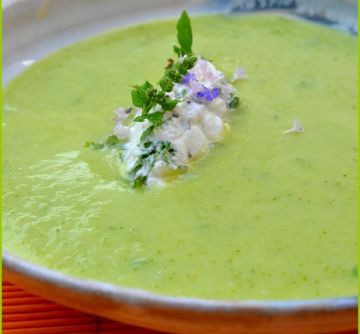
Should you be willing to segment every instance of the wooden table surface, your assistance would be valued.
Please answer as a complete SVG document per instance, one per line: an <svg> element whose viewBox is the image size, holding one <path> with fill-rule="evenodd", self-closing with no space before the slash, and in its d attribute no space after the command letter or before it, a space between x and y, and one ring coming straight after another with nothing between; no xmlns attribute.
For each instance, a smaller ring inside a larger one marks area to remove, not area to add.
<svg viewBox="0 0 360 334"><path fill-rule="evenodd" d="M2 287L3 297L2 301L3 309L2 315L3 325L3 334L81 334L85 333L90 334L159 334L159 332L143 329L112 321L67 308L36 296L8 282L3 282ZM356 334L356 331L337 334ZM291 334L291 328L288 333Z"/></svg>

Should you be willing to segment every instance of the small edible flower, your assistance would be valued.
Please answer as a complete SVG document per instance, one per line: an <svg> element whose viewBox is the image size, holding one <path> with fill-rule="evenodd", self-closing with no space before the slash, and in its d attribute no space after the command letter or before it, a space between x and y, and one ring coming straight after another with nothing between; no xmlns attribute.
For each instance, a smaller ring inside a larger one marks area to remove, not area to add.
<svg viewBox="0 0 360 334"><path fill-rule="evenodd" d="M196 81L196 77L194 73L190 72L189 72L183 77L182 84L188 84L192 81Z"/></svg>
<svg viewBox="0 0 360 334"><path fill-rule="evenodd" d="M120 107L115 110L114 111L115 116L113 120L114 120L115 123L121 122L128 118L132 110L132 108L126 108Z"/></svg>
<svg viewBox="0 0 360 334"><path fill-rule="evenodd" d="M197 92L196 95L197 98L210 102L219 96L220 93L220 89L218 88L208 89L207 87L203 86L203 90Z"/></svg>
<svg viewBox="0 0 360 334"><path fill-rule="evenodd" d="M233 74L232 82L238 81L239 80L246 79L248 77L245 69L244 68L236 67L236 68Z"/></svg>
<svg viewBox="0 0 360 334"><path fill-rule="evenodd" d="M147 81L143 84L134 86L131 92L132 107L116 109L114 118L115 126L112 133L105 141L100 143L88 142L85 146L100 150L110 149L119 155L124 167L121 171L130 182L133 188L137 188L147 185L163 185L168 178L183 172L189 167L190 162L206 154L212 143L221 139L223 131L227 126L223 117L225 113L233 111L239 104L239 99L235 94L235 89L226 79L224 73L220 71L209 61L193 54L192 49L192 32L190 20L187 14L184 10L176 26L179 45L174 46L174 51L179 57L178 61L168 57L163 77L154 85ZM235 79L246 76L245 71L238 68Z"/></svg>

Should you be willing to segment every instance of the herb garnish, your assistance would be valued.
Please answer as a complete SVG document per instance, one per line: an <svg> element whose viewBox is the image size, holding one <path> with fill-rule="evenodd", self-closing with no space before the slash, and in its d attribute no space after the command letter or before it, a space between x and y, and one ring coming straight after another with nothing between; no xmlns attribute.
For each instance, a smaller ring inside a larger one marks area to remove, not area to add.
<svg viewBox="0 0 360 334"><path fill-rule="evenodd" d="M133 182L133 188L138 188L142 186L146 182L148 174L154 166L156 162L160 160L166 162L164 163L169 163L169 155L174 153L174 149L171 147L171 143L167 141L162 141L156 142L152 141L148 141L143 144L143 148L142 153L139 157L134 167L130 170L129 175Z"/></svg>
<svg viewBox="0 0 360 334"><path fill-rule="evenodd" d="M190 19L186 11L183 11L181 16L177 23L177 38L180 45L180 47L175 45L174 47L174 51L179 57L181 56L188 55L192 55L192 31Z"/></svg>
<svg viewBox="0 0 360 334"><path fill-rule="evenodd" d="M85 148L90 147L94 149L95 150L102 150L106 148L113 148L116 146L118 146L122 144L116 135L111 135L103 142L98 143L92 142L86 142L84 145Z"/></svg>
<svg viewBox="0 0 360 334"><path fill-rule="evenodd" d="M207 145L220 139L224 123L220 114L224 111L230 111L238 107L239 99L234 93L235 89L224 80L224 74L217 70L211 62L194 55L192 49L193 38L190 18L184 10L176 25L178 45L173 48L179 59L168 58L164 67L164 74L157 83L153 84L147 81L140 85L134 85L131 91L132 104L135 108L133 114L130 109L118 108L116 112L114 134L110 135L105 141L100 143L89 142L84 145L97 150L115 149L120 152L120 157L126 165L128 178L133 188L139 188L145 184L150 184L154 182L169 169L180 170L187 168L187 164L193 157L197 157L207 151ZM192 123L191 118L194 111L199 113L198 121L203 124ZM216 112L212 108L219 108ZM129 141L124 142L127 137ZM214 100L220 98L218 102ZM180 101L181 105L177 106ZM160 128L165 123L164 127Z"/></svg>
<svg viewBox="0 0 360 334"><path fill-rule="evenodd" d="M170 142L160 142L156 143L151 140L155 128L163 124L165 113L174 109L179 101L170 97L167 93L171 92L175 83L180 83L191 68L193 68L198 58L192 55L192 31L190 19L186 11L183 11L181 16L177 23L177 37L180 47L174 46L175 53L179 56L179 60L175 61L171 58L167 59L167 64L165 68L163 77L160 79L156 87L146 80L142 86L135 86L131 93L133 105L142 109L141 115L134 118L133 122L143 122L147 120L152 124L141 134L141 151L145 153L139 158L134 167L130 171L129 176L135 189L142 186L147 180L149 174L158 158L169 163L168 155L176 152L171 146ZM152 111L155 106L161 106L161 111ZM147 148L145 143L152 143Z"/></svg>
<svg viewBox="0 0 360 334"><path fill-rule="evenodd" d="M133 119L134 122L143 122L147 120L150 124L143 132L140 139L140 148L142 153L129 173L129 177L132 184L133 188L138 188L145 184L149 174L157 161L160 160L168 164L170 163L170 155L174 155L175 151L170 142L160 141L154 141L152 137L155 129L163 124L165 113L173 110L176 106L179 100L171 98L168 93L172 91L174 84L182 82L183 78L196 63L197 57L192 54L192 31L190 19L186 11L183 11L181 16L177 23L177 38L180 46L174 46L175 53L179 56L178 62L171 58L167 59L167 64L164 69L164 74L156 86L147 81L143 84L134 86L131 92L132 102L134 106L141 109L141 114ZM99 143L89 142L85 143L85 147L91 147L96 150L102 150L108 148L113 148L120 144L120 140L114 135L110 135L104 142Z"/></svg>
<svg viewBox="0 0 360 334"><path fill-rule="evenodd" d="M230 97L229 108L234 109L236 109L239 105L240 102L239 97L235 96L234 94L230 94Z"/></svg>

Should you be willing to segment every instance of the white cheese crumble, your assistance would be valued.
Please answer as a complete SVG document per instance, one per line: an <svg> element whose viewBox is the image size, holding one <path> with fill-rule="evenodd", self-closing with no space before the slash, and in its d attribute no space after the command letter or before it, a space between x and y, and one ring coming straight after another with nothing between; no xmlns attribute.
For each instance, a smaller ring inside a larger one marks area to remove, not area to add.
<svg viewBox="0 0 360 334"><path fill-rule="evenodd" d="M293 123L292 127L287 130L283 132L284 134L291 133L300 133L304 131L304 128L301 126L297 117L295 117Z"/></svg>
<svg viewBox="0 0 360 334"><path fill-rule="evenodd" d="M233 75L232 82L234 82L240 80L247 79L248 77L248 76L245 69L240 67L237 67L234 72Z"/></svg>
<svg viewBox="0 0 360 334"><path fill-rule="evenodd" d="M136 175L147 175L146 185L162 185L170 177L182 172L190 167L191 162L206 155L212 144L222 139L227 127L225 121L226 115L237 107L234 87L226 81L224 73L216 69L214 65L209 61L199 58L193 68L189 70L180 83L176 83L168 94L169 98L180 100L173 110L165 113L164 118L164 123L155 130L152 136L152 142L157 143L165 142L170 143L173 152L165 158L160 156L151 167L143 165ZM140 122L129 122L128 117L132 112L132 117L141 116L141 109L130 109L120 108L116 110L114 133L120 140L125 140L123 156L123 161L125 165L125 173L129 173L136 165L139 158L143 153L141 142L142 133L152 124L147 120ZM234 79L237 80L246 77L245 70L237 69L234 74ZM162 108L158 105L151 109L150 113L157 111Z"/></svg>

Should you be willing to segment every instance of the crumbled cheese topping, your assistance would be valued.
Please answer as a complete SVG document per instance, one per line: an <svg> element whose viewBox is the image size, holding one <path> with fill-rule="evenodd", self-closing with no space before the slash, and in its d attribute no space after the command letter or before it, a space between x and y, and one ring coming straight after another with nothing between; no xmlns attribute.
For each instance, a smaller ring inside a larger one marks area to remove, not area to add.
<svg viewBox="0 0 360 334"><path fill-rule="evenodd" d="M246 79L248 78L248 76L245 69L240 67L236 67L236 68L233 74L232 82L237 82L235 81Z"/></svg>
<svg viewBox="0 0 360 334"><path fill-rule="evenodd" d="M300 133L304 131L304 128L301 126L297 117L295 117L293 123L292 127L287 130L283 132L284 134L291 133Z"/></svg>

